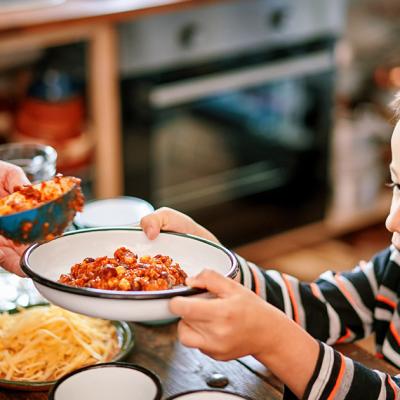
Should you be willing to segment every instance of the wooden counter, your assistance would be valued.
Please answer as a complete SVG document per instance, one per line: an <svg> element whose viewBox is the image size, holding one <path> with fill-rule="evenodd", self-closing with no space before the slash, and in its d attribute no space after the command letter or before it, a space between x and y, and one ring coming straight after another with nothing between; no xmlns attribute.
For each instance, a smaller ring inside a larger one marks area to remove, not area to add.
<svg viewBox="0 0 400 400"><path fill-rule="evenodd" d="M212 374L217 373L221 374L228 378L229 384L224 389L245 395L255 400L278 400L282 398L283 386L264 366L250 356L227 362L218 362L206 356L197 350L185 347L177 341L176 324L156 327L152 327L135 324L134 328L135 336L135 347L132 354L128 357L128 361L150 369L158 375L162 382L164 395L163 400L168 396L190 390L207 389L207 380ZM338 349L344 354L362 363L368 367L380 370L394 375L398 373L397 369L385 362L374 357L356 345L352 344L338 345ZM47 392L20 392L0 388L0 400L47 400Z"/></svg>

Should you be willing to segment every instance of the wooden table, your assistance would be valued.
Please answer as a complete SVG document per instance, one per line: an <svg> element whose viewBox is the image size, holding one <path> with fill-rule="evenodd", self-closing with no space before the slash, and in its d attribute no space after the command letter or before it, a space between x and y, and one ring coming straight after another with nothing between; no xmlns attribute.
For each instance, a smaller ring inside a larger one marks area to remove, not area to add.
<svg viewBox="0 0 400 400"><path fill-rule="evenodd" d="M158 375L162 382L164 393L163 398L183 391L195 389L203 389L208 387L206 381L213 373L219 373L224 375L230 380L226 390L244 394L256 400L273 400L282 398L283 386L266 368L251 357L245 357L241 359L228 362L217 362L202 354L197 350L186 348L179 343L176 338L176 324L152 327L134 324L135 336L135 347L128 359L128 361L150 369ZM342 345L337 348L347 355L369 367L378 369L393 374L397 374L398 370L381 360L374 357L356 345ZM47 400L47 392L19 392L0 389L0 400Z"/></svg>
<svg viewBox="0 0 400 400"><path fill-rule="evenodd" d="M87 71L89 91L89 112L95 143L95 195L99 198L113 197L123 194L123 183L119 85L118 68L118 41L115 24L122 21L130 20L146 14L171 11L194 5L201 5L222 0L68 0L59 5L18 12L3 12L0 6L0 57L11 56L17 52L60 45L82 41L88 43L87 64Z"/></svg>

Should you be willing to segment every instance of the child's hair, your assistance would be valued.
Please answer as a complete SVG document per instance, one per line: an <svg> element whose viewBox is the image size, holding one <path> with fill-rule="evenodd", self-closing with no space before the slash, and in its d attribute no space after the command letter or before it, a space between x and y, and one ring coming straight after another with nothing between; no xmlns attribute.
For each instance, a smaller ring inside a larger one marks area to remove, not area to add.
<svg viewBox="0 0 400 400"><path fill-rule="evenodd" d="M394 110L395 116L399 121L400 119L400 92L398 92L395 94L395 98L391 104L392 109Z"/></svg>

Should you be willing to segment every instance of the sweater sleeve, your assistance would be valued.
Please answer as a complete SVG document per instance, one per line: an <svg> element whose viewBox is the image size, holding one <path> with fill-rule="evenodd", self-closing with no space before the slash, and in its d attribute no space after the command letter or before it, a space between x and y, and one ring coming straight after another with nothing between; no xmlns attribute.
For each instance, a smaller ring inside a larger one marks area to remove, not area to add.
<svg viewBox="0 0 400 400"><path fill-rule="evenodd" d="M294 320L319 341L319 357L303 398L309 400L333 400L352 399L369 400L400 399L400 375L392 376L377 370L370 369L336 351L329 344L348 342L367 336L370 332L375 331L378 354L395 365L400 366L400 305L397 293L400 286L400 252L392 246L373 257L368 263L357 265L352 271L340 273L330 271L323 273L315 282L307 283L301 282L295 278L272 270L263 270L239 257L242 283L264 299L283 311L290 318ZM286 387L284 400L297 398Z"/></svg>
<svg viewBox="0 0 400 400"><path fill-rule="evenodd" d="M325 272L315 281L310 283L302 282L293 277L274 270L266 270L259 268L254 264L238 257L240 263L242 284L251 289L271 304L277 307L306 330L314 337L329 344L353 341L367 336L374 330L374 314L377 302L378 290L381 284L383 272L391 257L390 249L386 249L364 265L357 265L351 272L337 273L330 271Z"/></svg>
<svg viewBox="0 0 400 400"><path fill-rule="evenodd" d="M304 394L303 399L308 400L343 400L347 399L356 400L394 400L399 398L400 392L400 378L397 376L392 377L385 373L367 368L361 364L346 357L326 344L319 342L320 348L319 357L315 369ZM296 397L286 388L284 396L285 400L295 399Z"/></svg>

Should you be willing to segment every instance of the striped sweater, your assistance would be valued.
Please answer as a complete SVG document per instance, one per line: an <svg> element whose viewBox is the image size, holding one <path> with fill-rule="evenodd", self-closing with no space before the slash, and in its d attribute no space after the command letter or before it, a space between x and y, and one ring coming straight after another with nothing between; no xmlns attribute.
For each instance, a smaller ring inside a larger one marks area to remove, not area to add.
<svg viewBox="0 0 400 400"><path fill-rule="evenodd" d="M375 256L366 264L356 266L352 271L343 273L325 272L313 283L303 283L292 277L273 270L263 270L239 257L242 275L242 284L250 288L267 301L281 310L290 318L297 322L314 337L320 341L320 352L315 370L304 395L304 399L326 399L331 400L354 399L400 399L400 376L392 376L366 367L344 356L329 346L338 343L350 342L367 336L374 331L376 335L377 356L385 359L400 369L400 252L391 246ZM290 391L285 391L285 399L294 398Z"/></svg>

